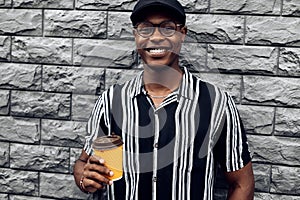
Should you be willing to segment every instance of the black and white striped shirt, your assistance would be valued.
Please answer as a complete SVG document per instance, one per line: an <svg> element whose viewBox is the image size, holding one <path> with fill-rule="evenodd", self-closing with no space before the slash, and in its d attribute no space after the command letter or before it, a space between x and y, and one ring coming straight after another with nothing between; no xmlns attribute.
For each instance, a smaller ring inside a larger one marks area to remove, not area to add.
<svg viewBox="0 0 300 200"><path fill-rule="evenodd" d="M197 200L202 199L213 200L213 188L216 166L218 162L224 170L228 172L234 171L242 168L251 160L243 126L233 100L227 93L220 91L217 87L205 82L194 76L184 67L184 73L180 87L166 98L159 107L155 108L151 100L147 95L143 86L143 74L141 73L135 78L121 85L114 85L100 96L93 110L87 126L88 134L84 148L87 154L92 155L91 143L96 137L106 134L114 133L121 136L124 142L123 165L124 175L122 179L114 182L108 189L108 199L113 200L128 200L132 199L139 200Z"/></svg>

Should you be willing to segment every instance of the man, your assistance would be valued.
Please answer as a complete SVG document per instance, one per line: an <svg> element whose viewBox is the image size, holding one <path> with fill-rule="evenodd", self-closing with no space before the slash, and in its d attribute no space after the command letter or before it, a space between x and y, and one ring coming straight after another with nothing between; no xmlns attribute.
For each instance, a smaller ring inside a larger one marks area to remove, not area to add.
<svg viewBox="0 0 300 200"><path fill-rule="evenodd" d="M185 24L186 17L182 5L176 0L140 0L134 8L131 18L134 28L134 33L137 50L143 61L144 70L135 78L121 85L114 85L100 96L93 110L87 126L88 135L81 156L76 162L74 168L74 175L76 183L83 192L94 192L106 188L109 199L124 200L134 199L145 200L151 199L166 200L170 199L179 200L213 199L213 189L216 165L221 165L229 184L228 199L253 199L254 183L251 161L244 130L232 98L214 86L202 81L189 73L187 69L179 66L179 53L187 32ZM112 182L107 177L112 176L112 172L105 166L105 160L94 157L91 145L94 139L105 134L116 134L121 136L124 142L124 152L123 165L124 175L122 179Z"/></svg>

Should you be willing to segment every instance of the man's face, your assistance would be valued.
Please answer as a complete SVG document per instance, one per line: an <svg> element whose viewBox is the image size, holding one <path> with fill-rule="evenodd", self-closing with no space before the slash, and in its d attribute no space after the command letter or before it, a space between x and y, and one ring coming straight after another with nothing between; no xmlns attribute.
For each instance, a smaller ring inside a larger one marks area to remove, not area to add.
<svg viewBox="0 0 300 200"><path fill-rule="evenodd" d="M170 36L166 36L162 34L158 27L155 27L154 32L151 36L147 37L143 37L138 34L136 30L134 31L136 46L139 53L145 64L146 64L150 67L163 67L167 66L174 67L178 67L178 63L179 53L186 34L186 27L181 26L177 26L174 34ZM162 13L152 12L145 15L144 22L150 22L155 26L168 21L174 22L178 24L170 15Z"/></svg>

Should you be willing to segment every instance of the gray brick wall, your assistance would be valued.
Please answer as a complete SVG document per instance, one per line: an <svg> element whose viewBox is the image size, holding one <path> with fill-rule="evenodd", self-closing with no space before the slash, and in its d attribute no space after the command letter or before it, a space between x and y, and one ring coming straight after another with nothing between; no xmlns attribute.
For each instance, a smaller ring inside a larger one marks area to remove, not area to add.
<svg viewBox="0 0 300 200"><path fill-rule="evenodd" d="M73 199L87 199L88 196L80 192L75 186L72 175L72 166L84 142L85 124L97 96L112 84L130 79L140 70L140 61L135 52L129 15L136 0L50 0L0 0L0 199L6 200ZM295 200L300 198L300 25L300 0L230 0L199 0L195 1L181 0L187 11L187 23L189 30L187 41L184 45L181 64L188 66L199 76L205 80L215 83L232 95L237 104L246 128L253 157L256 185L255 200L284 199ZM224 199L224 180L219 177L216 199Z"/></svg>

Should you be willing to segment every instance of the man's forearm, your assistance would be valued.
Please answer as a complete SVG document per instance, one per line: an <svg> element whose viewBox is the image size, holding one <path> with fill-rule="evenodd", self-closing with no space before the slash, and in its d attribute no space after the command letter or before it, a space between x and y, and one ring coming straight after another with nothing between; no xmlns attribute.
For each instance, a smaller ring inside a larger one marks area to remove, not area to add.
<svg viewBox="0 0 300 200"><path fill-rule="evenodd" d="M229 184L228 196L227 199L230 200L253 200L254 196L254 192L255 184L253 172L252 168L252 164L250 161L248 164L241 169L236 171L232 172L225 173L226 176Z"/></svg>
<svg viewBox="0 0 300 200"><path fill-rule="evenodd" d="M231 185L228 191L228 194L227 199L230 200L253 200L254 196L254 183L250 182L249 181L249 186L248 184L246 188L244 185L244 187L237 184L233 185Z"/></svg>

